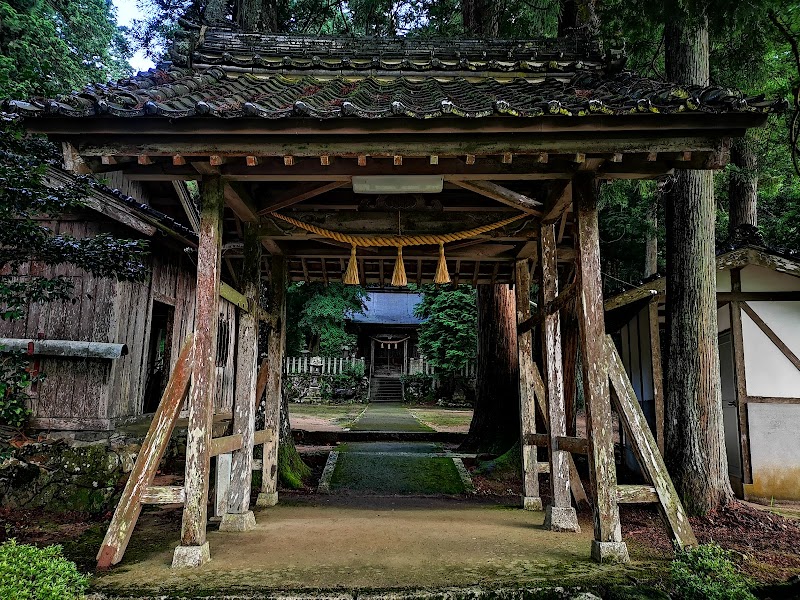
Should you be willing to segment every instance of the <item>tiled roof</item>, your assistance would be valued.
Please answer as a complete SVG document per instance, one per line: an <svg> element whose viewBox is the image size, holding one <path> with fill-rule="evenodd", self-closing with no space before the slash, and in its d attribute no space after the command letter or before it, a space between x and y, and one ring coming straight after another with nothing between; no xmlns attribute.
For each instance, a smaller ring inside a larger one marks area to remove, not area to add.
<svg viewBox="0 0 800 600"><path fill-rule="evenodd" d="M767 112L779 105L760 97L745 97L738 91L717 87L680 86L645 78L629 72L620 72L623 61L604 63L596 43L580 37L552 40L504 41L436 41L393 39L316 38L235 33L228 30L203 30L193 50L184 54L172 49L177 62L115 83L93 85L62 98L7 102L7 108L27 116L61 115L71 117L107 115L123 117L161 116L171 118L206 116L229 118L253 117L270 119L301 117L324 119L344 117L379 118L402 116L421 118L452 116L474 118L500 115L520 117L559 116L581 116L594 114Z"/></svg>
<svg viewBox="0 0 800 600"><path fill-rule="evenodd" d="M281 75L259 76L248 74L236 77L215 66L201 73L185 69L154 70L117 83L91 86L80 92L56 100L10 101L9 108L28 116L53 115L84 117L108 114L122 117L161 116L175 118L207 115L226 118L258 117L271 119L293 117L333 118L350 116L380 118L402 115L418 118L428 118L449 115L474 118L495 115L534 117L545 115L582 116L592 114L614 114L700 112L742 112L771 110L776 104L761 97L744 98L740 92L718 87L698 88L675 86L640 77L628 72L610 76L593 73L579 73L564 81L553 77L542 80L482 78L478 79L399 76L394 78L323 78Z"/></svg>
<svg viewBox="0 0 800 600"><path fill-rule="evenodd" d="M400 292L376 292L370 291L368 297L364 302L365 308L364 313L354 314L349 317L352 322L363 324L401 325L419 325L423 320L414 315L414 309L422 300L421 294Z"/></svg>

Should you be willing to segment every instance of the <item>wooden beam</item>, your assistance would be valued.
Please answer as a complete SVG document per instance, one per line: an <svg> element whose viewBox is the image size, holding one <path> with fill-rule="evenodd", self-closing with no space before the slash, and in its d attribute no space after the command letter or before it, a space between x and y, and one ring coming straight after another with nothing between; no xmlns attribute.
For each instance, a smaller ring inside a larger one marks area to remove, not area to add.
<svg viewBox="0 0 800 600"><path fill-rule="evenodd" d="M551 436L553 442L551 447L557 451L561 451L573 454L579 454L588 455L590 450L589 440L573 436L565 436Z"/></svg>
<svg viewBox="0 0 800 600"><path fill-rule="evenodd" d="M773 404L800 404L800 398L794 397L774 397L752 396L748 396L744 399L746 403Z"/></svg>
<svg viewBox="0 0 800 600"><path fill-rule="evenodd" d="M782 339L769 326L746 302L741 302L741 308L746 314L794 366L798 370L800 370L800 360Z"/></svg>
<svg viewBox="0 0 800 600"><path fill-rule="evenodd" d="M793 302L800 301L800 291L777 291L755 292L745 292L740 291L736 292L717 292L717 303L725 303L733 301L745 302L752 301L781 302Z"/></svg>
<svg viewBox="0 0 800 600"><path fill-rule="evenodd" d="M172 158L172 162L173 166L182 166L186 165L186 159L180 154L175 154Z"/></svg>
<svg viewBox="0 0 800 600"><path fill-rule="evenodd" d="M188 389L193 369L192 353L193 341L191 335L184 343L136 459L97 556L98 569L106 569L122 559L141 510L142 500L152 483L161 460L168 445L171 434L178 419L182 405Z"/></svg>
<svg viewBox="0 0 800 600"><path fill-rule="evenodd" d="M656 491L653 486L645 485L619 485L617 488L617 503L626 504L658 503L659 499Z"/></svg>
<svg viewBox="0 0 800 600"><path fill-rule="evenodd" d="M257 212L260 215L265 215L299 203L316 196L320 195L348 184L348 181L334 181L320 185L316 184L306 185L301 185L297 188L288 192L282 196L273 200L267 207Z"/></svg>
<svg viewBox="0 0 800 600"><path fill-rule="evenodd" d="M580 531L575 510L571 506L570 485L570 477L567 453L559 448L556 443L559 438L566 435L566 426L563 387L563 372L560 319L558 310L545 315L540 331L541 335L542 361L547 398L548 420L548 428L551 442L549 455L551 504L547 510L544 527L556 531ZM554 224L548 225L542 224L540 228L539 243L539 263L541 270L539 293L540 306L545 307L557 298L558 284L555 230Z"/></svg>
<svg viewBox="0 0 800 600"><path fill-rule="evenodd" d="M211 441L215 391L216 387L216 354L219 311L219 297L221 262L222 221L224 202L224 183L219 175L208 175L203 178L201 189L202 197L201 224L197 257L197 280L195 310L195 322L203 324L195 332L193 354L195 366L188 404L189 416L184 486L186 493L181 533L181 545L176 550L173 564L180 565L187 559L192 564L198 566L207 560L208 553L201 550L185 550L186 547L198 547L206 545L207 503L209 486Z"/></svg>
<svg viewBox="0 0 800 600"><path fill-rule="evenodd" d="M240 515L248 513L250 506L252 475L253 448L255 444L255 423L257 408L257 388L259 320L254 314L240 311L238 322L233 421L233 434L242 437L241 449L233 454L231 468L231 476L226 513ZM251 224L244 224L243 243L244 258L241 270L241 280L245 293L253 305L257 306L261 295L261 247L255 226ZM235 518L224 517L220 525L221 530L242 528L242 522L235 524Z"/></svg>
<svg viewBox="0 0 800 600"><path fill-rule="evenodd" d="M665 457L665 396L661 349L661 341L658 310L658 297L653 297L650 301L648 306L649 338L652 369L655 410L656 441L661 455Z"/></svg>
<svg viewBox="0 0 800 600"><path fill-rule="evenodd" d="M628 562L628 551L622 539L618 505L616 499L616 474L606 352L604 345L605 334L599 249L599 237L596 182L593 173L580 173L573 179L574 213L577 218L576 242L578 278L581 288L578 294L580 341L582 359L584 394L587 416L587 436L590 441L589 466L591 483L594 493L594 538L592 546L592 557L599 562Z"/></svg>
<svg viewBox="0 0 800 600"><path fill-rule="evenodd" d="M212 457L230 453L242 449L243 445L243 434L234 434L232 435L211 439L210 456Z"/></svg>
<svg viewBox="0 0 800 600"><path fill-rule="evenodd" d="M465 161L466 165L474 165L475 163L476 158L474 154L466 154Z"/></svg>
<svg viewBox="0 0 800 600"><path fill-rule="evenodd" d="M185 501L185 491L183 486L154 486L150 485L146 490L142 496L141 503L146 504L164 505L171 504L183 504Z"/></svg>
<svg viewBox="0 0 800 600"><path fill-rule="evenodd" d="M284 155L283 160L284 166L294 166L295 164L295 157L291 155Z"/></svg>
<svg viewBox="0 0 800 600"><path fill-rule="evenodd" d="M322 154L324 155L320 155L320 165L323 166L329 166L330 164L330 156L326 154Z"/></svg>
<svg viewBox="0 0 800 600"><path fill-rule="evenodd" d="M577 281L573 281L565 287L559 295L551 301L541 307L537 313L518 325L518 334L526 332L543 323L547 316L554 314L563 308L568 302L574 298L578 290Z"/></svg>
<svg viewBox="0 0 800 600"><path fill-rule="evenodd" d="M453 179L448 180L463 188L473 192L490 198L498 202L537 216L541 215L541 203L517 192L488 181L482 181L484 182Z"/></svg>
<svg viewBox="0 0 800 600"><path fill-rule="evenodd" d="M513 160L513 153L509 152L505 152L507 153L503 153L501 160L502 164L511 164Z"/></svg>
<svg viewBox="0 0 800 600"><path fill-rule="evenodd" d="M140 154L137 158L137 162L138 164L144 166L150 165L154 164L150 156Z"/></svg>
<svg viewBox="0 0 800 600"><path fill-rule="evenodd" d="M227 157L219 155L211 155L209 158L209 163L211 166L218 167L226 163Z"/></svg>
<svg viewBox="0 0 800 600"><path fill-rule="evenodd" d="M734 371L734 382L735 386L741 461L742 467L742 484L752 484L752 478L748 410L747 404L746 373L742 320L742 302L733 299L730 303L731 333L731 340L733 353ZM741 292L741 268L731 268L730 273L732 291L736 293Z"/></svg>
<svg viewBox="0 0 800 600"><path fill-rule="evenodd" d="M559 220L572 206L572 181L566 181L552 184L546 208L542 216L542 224L550 224Z"/></svg>
<svg viewBox="0 0 800 600"><path fill-rule="evenodd" d="M246 163L247 167L255 167L261 164L262 161L260 157L253 155L247 155L246 158Z"/></svg>
<svg viewBox="0 0 800 600"><path fill-rule="evenodd" d="M655 489L659 502L659 506L670 530L674 543L678 548L695 547L698 543L684 509L667 470L665 463L626 373L622 361L610 336L604 340L607 355L608 373L611 385L613 399L642 471Z"/></svg>
<svg viewBox="0 0 800 600"><path fill-rule="evenodd" d="M256 504L261 507L275 505L278 500L278 457L283 363L286 341L286 308L287 266L285 257L272 257L270 261L270 309L273 325L269 331L267 343L267 366L268 370L265 405L265 425L264 430L269 432L270 440L264 444L261 488Z"/></svg>
<svg viewBox="0 0 800 600"><path fill-rule="evenodd" d="M274 432L267 430L261 430L254 433L254 445L261 445L270 442L274 441Z"/></svg>
<svg viewBox="0 0 800 600"><path fill-rule="evenodd" d="M542 502L539 488L537 447L528 441L528 436L536 433L536 423L534 370L539 371L533 361L532 336L529 331L517 337L520 378L519 382L520 414L523 479L523 508L530 510L542 510ZM515 290L517 323L521 322L530 317L530 273L527 260L518 260L515 266Z"/></svg>
<svg viewBox="0 0 800 600"><path fill-rule="evenodd" d="M172 185L175 192L193 231L197 233L199 230L200 219L199 212L195 206L185 183L181 181L173 181Z"/></svg>

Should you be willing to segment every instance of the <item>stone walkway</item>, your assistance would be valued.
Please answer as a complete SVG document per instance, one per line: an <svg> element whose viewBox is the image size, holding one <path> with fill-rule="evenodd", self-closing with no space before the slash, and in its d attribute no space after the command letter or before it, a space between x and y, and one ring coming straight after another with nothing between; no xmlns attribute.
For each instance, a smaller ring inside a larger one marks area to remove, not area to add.
<svg viewBox="0 0 800 600"><path fill-rule="evenodd" d="M470 478L459 457L450 455L440 444L429 442L401 442L379 441L340 444L331 454L320 482L319 491L323 493L338 493L424 495L459 495L472 490ZM402 404L383 403L371 404L350 429L356 431L402 432L425 432L433 430L419 421Z"/></svg>

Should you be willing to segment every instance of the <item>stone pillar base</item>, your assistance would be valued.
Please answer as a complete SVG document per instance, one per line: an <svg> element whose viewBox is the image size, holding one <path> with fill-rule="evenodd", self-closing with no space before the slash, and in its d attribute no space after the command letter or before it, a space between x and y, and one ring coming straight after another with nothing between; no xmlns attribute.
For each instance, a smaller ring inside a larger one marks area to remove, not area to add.
<svg viewBox="0 0 800 600"><path fill-rule="evenodd" d="M561 507L547 506L544 524L545 529L558 532L572 532L579 533L581 530L577 518L576 510L572 507Z"/></svg>
<svg viewBox="0 0 800 600"><path fill-rule="evenodd" d="M261 507L268 507L275 506L278 502L278 491L270 493L259 493L258 498L257 496L256 506Z"/></svg>
<svg viewBox="0 0 800 600"><path fill-rule="evenodd" d="M523 496L522 501L522 505L524 510L533 511L543 511L543 506L542 501L540 497L533 497Z"/></svg>
<svg viewBox="0 0 800 600"><path fill-rule="evenodd" d="M252 511L248 511L244 513L227 513L223 515L219 528L219 531L226 532L243 532L252 531L256 526L256 521Z"/></svg>
<svg viewBox="0 0 800 600"><path fill-rule="evenodd" d="M601 563L629 563L630 560L626 544L625 542L603 542L592 540L591 555L594 560Z"/></svg>
<svg viewBox="0 0 800 600"><path fill-rule="evenodd" d="M206 541L202 546L184 546L180 545L176 547L173 558L172 567L174 569L193 567L199 567L210 561L210 550L209 543Z"/></svg>

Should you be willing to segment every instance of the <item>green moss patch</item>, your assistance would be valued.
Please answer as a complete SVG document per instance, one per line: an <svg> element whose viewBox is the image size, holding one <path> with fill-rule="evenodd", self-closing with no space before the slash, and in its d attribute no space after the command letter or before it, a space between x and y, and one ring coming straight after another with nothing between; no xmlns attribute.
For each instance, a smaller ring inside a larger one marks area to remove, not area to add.
<svg viewBox="0 0 800 600"><path fill-rule="evenodd" d="M383 403L381 404L370 404L365 412L350 428L354 431L381 431L404 432L431 432L435 430L418 421L402 404Z"/></svg>
<svg viewBox="0 0 800 600"><path fill-rule="evenodd" d="M461 494L465 491L458 472L452 460L448 458L437 458L359 454L346 452L339 455L331 483L331 490L344 490L385 494Z"/></svg>

